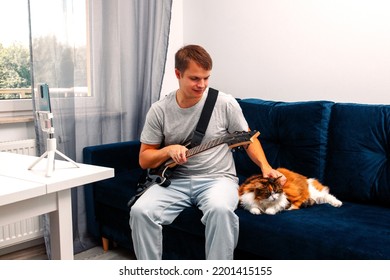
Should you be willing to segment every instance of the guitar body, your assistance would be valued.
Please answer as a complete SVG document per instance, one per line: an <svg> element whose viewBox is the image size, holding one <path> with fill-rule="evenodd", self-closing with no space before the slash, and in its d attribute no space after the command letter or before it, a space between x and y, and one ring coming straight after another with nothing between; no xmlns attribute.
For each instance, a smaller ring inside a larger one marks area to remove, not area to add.
<svg viewBox="0 0 390 280"><path fill-rule="evenodd" d="M170 179L172 175L177 166L176 164L171 166L163 164L157 168L153 169L148 169L148 177L154 182L160 185L161 186L165 187L169 186L171 182L170 183L169 177Z"/></svg>

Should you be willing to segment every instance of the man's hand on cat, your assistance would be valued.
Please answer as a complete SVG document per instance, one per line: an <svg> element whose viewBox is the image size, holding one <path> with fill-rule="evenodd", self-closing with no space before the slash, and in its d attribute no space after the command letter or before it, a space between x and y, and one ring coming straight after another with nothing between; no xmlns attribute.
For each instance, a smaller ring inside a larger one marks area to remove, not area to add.
<svg viewBox="0 0 390 280"><path fill-rule="evenodd" d="M274 169L270 169L269 171L263 172L263 176L267 178L269 177L272 178L279 178L279 181L282 186L286 183L286 178L283 174L278 171Z"/></svg>

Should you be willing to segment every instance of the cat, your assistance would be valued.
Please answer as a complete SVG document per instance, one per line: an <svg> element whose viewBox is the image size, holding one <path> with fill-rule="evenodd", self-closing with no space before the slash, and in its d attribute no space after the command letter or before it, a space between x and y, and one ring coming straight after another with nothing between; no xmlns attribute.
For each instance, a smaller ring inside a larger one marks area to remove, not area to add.
<svg viewBox="0 0 390 280"><path fill-rule="evenodd" d="M342 202L329 193L329 188L323 185L316 179L309 178L285 168L276 169L285 176L287 180L283 187L279 183L279 178L265 178L261 175L254 175L246 179L239 187L238 191L241 206L252 213L258 215L263 213L272 215L284 210L292 210L313 205L315 203L320 204L327 203L335 207L342 207Z"/></svg>

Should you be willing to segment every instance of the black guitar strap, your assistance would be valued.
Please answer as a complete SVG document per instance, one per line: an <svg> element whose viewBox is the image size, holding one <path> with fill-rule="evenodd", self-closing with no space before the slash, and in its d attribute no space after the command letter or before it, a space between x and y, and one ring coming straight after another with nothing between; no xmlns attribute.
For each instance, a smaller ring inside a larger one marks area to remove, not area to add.
<svg viewBox="0 0 390 280"><path fill-rule="evenodd" d="M214 106L218 96L218 90L214 89L210 87L208 93L204 106L202 110L201 115L191 141L190 147L194 147L200 145L204 136L210 120L211 115L213 111Z"/></svg>

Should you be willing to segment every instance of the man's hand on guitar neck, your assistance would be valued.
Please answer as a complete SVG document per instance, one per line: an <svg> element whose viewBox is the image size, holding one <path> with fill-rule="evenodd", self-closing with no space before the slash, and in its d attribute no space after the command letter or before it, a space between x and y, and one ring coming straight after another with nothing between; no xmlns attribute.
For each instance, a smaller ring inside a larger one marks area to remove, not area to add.
<svg viewBox="0 0 390 280"><path fill-rule="evenodd" d="M187 157L186 153L188 149L184 146L180 145L171 145L166 148L170 149L168 150L168 154L175 163L181 165L179 164L183 164L187 162Z"/></svg>

